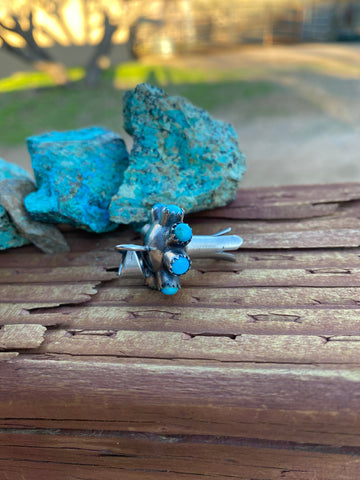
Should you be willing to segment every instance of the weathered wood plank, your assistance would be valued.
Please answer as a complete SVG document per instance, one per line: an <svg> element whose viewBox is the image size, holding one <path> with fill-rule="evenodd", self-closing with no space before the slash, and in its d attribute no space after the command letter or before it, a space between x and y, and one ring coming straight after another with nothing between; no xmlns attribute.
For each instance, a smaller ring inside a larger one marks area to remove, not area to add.
<svg viewBox="0 0 360 480"><path fill-rule="evenodd" d="M240 234L259 233L313 232L319 230L325 233L333 231L355 229L360 225L360 220L356 217L346 217L334 215L315 219L290 219L286 221L273 219L272 221L260 220L235 220L231 222L232 233ZM214 219L199 218L193 225L194 234L211 234L223 229L229 225L229 221L222 219Z"/></svg>
<svg viewBox="0 0 360 480"><path fill-rule="evenodd" d="M285 251L279 250L268 250L268 249L257 251L242 249L235 253L236 262L222 262L212 259L193 259L193 266L195 270L208 271L233 271L235 265L248 269L256 268L259 269L283 269L304 268L308 270L324 269L328 269L332 270L336 268L343 269L350 269L359 265L360 253L359 249L355 248L346 249L292 250Z"/></svg>
<svg viewBox="0 0 360 480"><path fill-rule="evenodd" d="M74 479L74 471L82 477L77 476L76 479L81 478L86 478L86 480L98 480L100 475L102 480L118 480L120 475L122 476L126 475L126 480L153 480L156 474L156 479L179 480L179 473L159 471L139 471L127 469L120 470L109 467L88 466L88 465L77 466L54 462L50 464L51 466L51 476L52 480ZM38 462L27 461L24 468L24 462L18 462L9 462L5 465L0 466L8 472L6 477L0 475L0 480L8 480L8 474L21 479L26 474L26 480L47 480L49 477L49 463L42 468ZM199 480L199 474L194 475L186 475L186 480ZM220 476L215 480L228 480L228 477ZM182 477L184 480L184 473Z"/></svg>
<svg viewBox="0 0 360 480"><path fill-rule="evenodd" d="M113 249L117 243L126 242L134 243L136 238L139 238L139 234L137 233L131 228L124 226L119 226L119 228L115 231L99 235L100 234L89 233L82 230L72 228L66 231L65 235L70 247L71 252L80 253L87 252L90 250L99 250L104 248ZM116 243L114 245L114 239L116 239Z"/></svg>
<svg viewBox="0 0 360 480"><path fill-rule="evenodd" d="M123 417L124 412L132 409L134 405L164 406L169 405L186 407L187 405L229 407L298 411L353 413L358 417L360 406L358 383L360 379L360 370L351 366L342 365L277 365L241 364L228 362L184 360L177 362L166 360L107 358L90 356L82 358L77 356L59 355L40 356L35 354L22 356L1 364L2 383L1 396L1 417L6 418L96 419L112 421Z"/></svg>
<svg viewBox="0 0 360 480"><path fill-rule="evenodd" d="M33 303L41 306L45 304L56 306L65 303L81 303L90 300L91 296L97 293L96 286L101 282L81 282L70 282L67 284L39 284L25 283L19 284L0 284L0 303L15 303L19 304L24 303Z"/></svg>
<svg viewBox="0 0 360 480"><path fill-rule="evenodd" d="M302 478L316 478L330 480L348 479L350 475L356 475L360 466L360 460L357 449L344 449L324 447L318 451L307 445L274 443L270 444L262 440L252 441L245 439L184 436L128 435L124 434L112 435L105 432L95 436L86 432L66 432L66 443L61 432L44 432L36 436L7 433L3 434L2 444L12 444L11 455L2 455L2 465L14 464L18 467L22 462L39 463L45 471L45 466L62 464L69 465L78 465L78 472L85 473L84 467L90 466L95 471L107 467L114 469L119 474L132 474L132 478L143 478L144 471L153 475L169 474L178 475L178 478L191 478L191 476L202 476L220 479L232 477L239 478L254 478L267 479L294 478L291 472L301 473ZM25 447L31 445L31 452Z"/></svg>
<svg viewBox="0 0 360 480"><path fill-rule="evenodd" d="M299 480L357 478L360 418L359 375L360 355L360 184L334 186L276 188L242 191L230 207L188 217L195 233L209 234L230 225L244 240L244 246L236 255L236 264L206 260L193 261L194 269L182 278L183 290L176 296L167 298L142 286L142 280L116 279L119 256L113 246L119 243L140 243L139 235L126 228L101 236L70 230L64 232L73 251L49 258L30 247L0 253L0 325L0 348L11 350L0 354L0 407L0 471L30 478L30 470L37 472L36 480L48 478L50 464L52 477L120 478L139 479L168 478L243 478ZM34 329L38 334L25 335L25 329ZM20 343L17 334L24 328ZM137 432L148 432L146 439ZM193 435L209 437L193 439Z"/></svg>
<svg viewBox="0 0 360 480"><path fill-rule="evenodd" d="M113 250L114 246L114 238L116 242L135 242L139 235L132 229L121 226L116 230L105 234L98 234L90 233L80 229L70 228L61 229L70 247L70 252L52 254L50 255L42 253L33 245L28 245L23 247L8 250L0 251L0 265L8 256L23 259L34 255L46 259L49 263L54 262L58 264L71 259L74 255L78 256L86 252L106 249Z"/></svg>
<svg viewBox="0 0 360 480"><path fill-rule="evenodd" d="M60 267L26 268L19 269L9 268L0 268L0 284L25 283L38 283L51 282L55 283L74 282L81 281L79 282L100 281L109 280L117 277L117 273L105 271L107 270L100 266L76 266L69 268L58 266Z"/></svg>
<svg viewBox="0 0 360 480"><path fill-rule="evenodd" d="M235 201L230 204L229 209L234 206L243 205L247 203L256 203L263 204L295 201L293 202L312 203L345 202L360 199L360 183L355 182L351 183L325 184L296 185L275 187L241 188L238 190Z"/></svg>
<svg viewBox="0 0 360 480"><path fill-rule="evenodd" d="M111 419L101 418L62 418L61 413L55 418L0 418L0 429L14 429L31 434L33 429L61 429L76 431L134 432L142 432L172 435L202 435L227 436L313 444L359 446L360 419L356 412L332 411L303 411L281 410L254 408L228 407L208 405L139 405L133 403L117 410L116 417Z"/></svg>
<svg viewBox="0 0 360 480"><path fill-rule="evenodd" d="M298 287L302 286L307 287L352 287L360 285L360 268L346 269L342 268L296 269L244 269L233 263L233 271L220 271L215 273L197 270L193 269L184 276L182 283L185 286L210 286L215 287L220 284L224 287L251 287L258 286L289 287L291 286Z"/></svg>
<svg viewBox="0 0 360 480"><path fill-rule="evenodd" d="M62 322L52 313L57 313L53 310L50 310L53 312L49 315L43 316L40 317L34 314L34 319L30 318L30 312L34 307L34 303L25 303L21 304L13 303L0 303L0 323L9 325L14 324L38 324L46 326L53 326ZM55 305L51 304L43 303L36 304L36 308L49 308L53 309Z"/></svg>
<svg viewBox="0 0 360 480"><path fill-rule="evenodd" d="M272 250L266 249L256 252L250 249L241 248L236 255L238 262L244 268L297 268L304 267L308 268L325 267L358 267L360 259L360 249L355 247L346 249L337 248L331 249L316 249L296 250L290 249L285 252L281 250ZM28 268L57 267L65 267L98 265L104 268L118 268L120 261L119 253L112 250L93 250L79 254L75 252L68 254L69 258L58 259L41 254L32 254L23 259L12 251L3 256L0 263L2 268L11 268L15 269L20 266L24 269ZM216 269L229 270L234 265L230 262L207 259L193 259L193 264L207 271Z"/></svg>
<svg viewBox="0 0 360 480"><path fill-rule="evenodd" d="M269 269L245 268L239 263L226 263L224 267L220 263L202 267L197 264L183 277L182 285L187 286L210 286L214 287L220 284L224 287L278 286L283 287L295 286L332 287L353 287L360 286L360 268L353 267L349 268L338 267L298 269L294 268L280 269ZM71 269L59 267L47 269L25 269L17 272L12 269L0 268L0 284L6 284L37 283L42 284L46 282L61 283L92 281L96 282L100 280L105 281L119 279L116 271L108 271L99 267L75 267ZM129 279L125 277L121 281L121 286L141 285L141 278ZM158 295L159 300L164 297Z"/></svg>
<svg viewBox="0 0 360 480"><path fill-rule="evenodd" d="M0 328L0 350L32 349L38 347L44 340L44 335L47 329L41 325L35 324L16 324L14 325L6 325Z"/></svg>
<svg viewBox="0 0 360 480"><path fill-rule="evenodd" d="M334 287L330 288L312 287L244 287L237 289L219 287L215 287L181 288L177 294L166 301L166 305L186 307L187 306L196 309L200 307L205 308L253 307L271 307L280 308L285 307L294 308L311 307L315 309L332 306L340 308L345 307L360 307L360 287ZM114 282L104 283L99 289L97 294L92 297L91 305L121 306L125 305L132 306L159 306L159 298L149 289L122 286L121 280Z"/></svg>
<svg viewBox="0 0 360 480"><path fill-rule="evenodd" d="M312 248L318 248L357 247L360 245L359 230L355 229L341 229L337 230L317 231L293 232L289 231L276 233L242 234L244 248L259 249L269 249Z"/></svg>
<svg viewBox="0 0 360 480"><path fill-rule="evenodd" d="M58 329L52 332L48 332L44 342L38 350L41 353L51 353L77 355L87 355L90 351L95 355L147 358L174 359L196 359L241 362L276 363L312 364L317 363L346 364L360 364L360 344L359 337L348 336L340 341L332 341L332 338L325 338L321 336L299 335L262 335L242 334L231 337L215 335L202 335L192 336L188 334L179 332L140 331L124 330L116 332L72 331Z"/></svg>
<svg viewBox="0 0 360 480"><path fill-rule="evenodd" d="M283 202L264 204L259 203L247 204L240 206L233 205L203 212L202 217L219 218L232 220L245 219L296 219L319 217L333 214L340 209L340 203L305 203L293 201L288 203Z"/></svg>
<svg viewBox="0 0 360 480"><path fill-rule="evenodd" d="M360 199L359 184L337 184L333 185L317 185L278 187L271 187L252 189L239 189L235 200L227 206L200 213L202 217L219 218L244 219L280 219L309 218L314 216L323 215L327 215L340 211L340 205L343 211L352 206ZM357 210L360 205L356 205Z"/></svg>
<svg viewBox="0 0 360 480"><path fill-rule="evenodd" d="M8 361L17 357L20 354L17 352L0 352L0 362L3 361Z"/></svg>
<svg viewBox="0 0 360 480"><path fill-rule="evenodd" d="M225 452L231 447L250 447L259 453L263 447L273 449L273 458L278 461L278 449L288 460L294 452L293 461L302 462L301 452L306 452L319 466L319 449L325 456L330 470L332 455L341 455L341 467L348 456L357 459L353 450L333 447L336 430L350 441L344 445L357 445L356 435L358 418L355 414L359 401L357 393L358 370L320 366L269 366L263 369L257 365L244 364L241 368L234 364L203 363L191 361L182 363L121 359L103 360L89 357L85 362L77 357L65 360L60 358L38 360L23 356L21 361L6 362L2 375L3 382L11 388L0 391L1 415L13 422L16 417L26 422L26 418L55 420L72 419L73 424L69 432L60 430L51 432L38 430L25 432L23 424L17 433L14 425L1 425L0 439L2 443L1 468L16 467L19 472L27 472L32 460L37 459L38 472L48 473L49 464L64 475L64 468L72 458L71 468L82 468L89 463L102 474L109 465L118 474L122 459L129 461L126 472L131 471L136 462L131 462L140 452L143 459L146 446L138 445L137 440L149 441L149 449L157 452L156 459L163 462L163 452L159 451L153 429L159 428L159 439L167 444L190 443L194 453L198 445L209 453L208 445L224 445L223 458L227 459ZM99 423L91 424L93 419L106 426L118 421L129 425L120 431L139 432L139 421L144 423L151 434L148 438L131 433L122 441L118 431L100 433L94 430ZM176 432L187 427L192 432L191 423L196 423L202 432L208 428L210 437L205 441L197 437L195 444L182 437L165 439L166 427ZM325 442L320 450L319 437L316 444L305 447L310 438L315 438L321 421L323 429L319 432ZM293 426L302 440L294 439L295 445L290 445L287 429ZM74 432L75 423L83 420L88 423L88 428L78 433ZM220 439L216 431L232 432L233 439ZM174 452L167 451L166 457L177 465L178 458ZM256 459L243 465L263 468L264 464ZM285 444L274 445L275 436L285 436ZM111 439L117 447L116 452L112 447L102 448ZM244 439L244 431L256 427L251 436ZM202 454L198 453L185 458L198 460ZM61 460L67 449L71 450L66 460ZM82 437L86 444L83 453L81 439L76 436ZM184 478L188 479L191 471L186 469ZM134 449L134 453L124 452L123 448ZM268 438L270 443L266 446L263 440L255 440ZM216 470L205 470L216 476ZM334 468L337 478L341 478L340 473ZM103 452L111 451L110 459ZM153 457L149 454L144 456L150 461ZM250 459L248 451L243 458ZM142 470L136 469L142 479ZM58 456L57 447L63 450ZM8 434L14 435L10 442ZM321 407L317 401L322 398ZM240 453L235 449L238 459Z"/></svg>
<svg viewBox="0 0 360 480"><path fill-rule="evenodd" d="M65 267L80 266L99 265L107 268L107 259L110 258L114 263L114 258L118 262L120 257L119 252L115 251L114 246L120 240L114 235L111 241L111 247L107 247L101 236L96 247L85 249L82 251L73 251L63 254L46 255L40 252L31 246L27 246L20 248L7 251L0 251L0 267L10 267L15 269L34 268ZM79 240L81 240L81 232L79 232ZM66 234L64 238L69 238ZM128 238L123 241L128 242ZM140 243L140 238L137 242Z"/></svg>
<svg viewBox="0 0 360 480"><path fill-rule="evenodd" d="M35 324L16 324L12 325L6 325L0 328L0 350L27 349L37 348L44 340L44 336L46 328L41 325Z"/></svg>
<svg viewBox="0 0 360 480"><path fill-rule="evenodd" d="M65 327L70 331L98 332L108 336L114 335L118 330L185 332L189 334L238 335L244 334L305 335L331 336L336 335L357 335L360 331L360 311L356 309L328 308L324 309L253 308L240 307L228 308L200 307L196 308L176 306L118 306L89 306L88 308L62 307L53 311L45 310L49 313L37 313L26 315L8 313L6 320L7 324L26 323L45 325L49 326L56 325Z"/></svg>
<svg viewBox="0 0 360 480"><path fill-rule="evenodd" d="M156 475L156 479L179 480L179 472L149 471L141 471L126 469L116 470L112 467L103 467L83 465L79 466L70 465L62 463L51 463L51 476L52 480L56 480L73 479L75 470L77 475L81 475L81 477L78 476L74 479L83 478L87 480L98 480L99 476L104 480L118 480L120 475L122 476L126 475L126 480L154 480L154 475ZM49 465L43 468L39 466L38 462L27 461L25 470L24 466L24 462L10 462L6 465L0 465L11 475L18 475L13 478L23 478L26 473L26 480L47 480L49 477ZM184 477L184 473L181 473L182 479L191 480L199 480L199 474L192 475L190 474ZM228 480L228 477L220 476L215 480ZM8 480L8 474L7 477L0 477L3 480Z"/></svg>

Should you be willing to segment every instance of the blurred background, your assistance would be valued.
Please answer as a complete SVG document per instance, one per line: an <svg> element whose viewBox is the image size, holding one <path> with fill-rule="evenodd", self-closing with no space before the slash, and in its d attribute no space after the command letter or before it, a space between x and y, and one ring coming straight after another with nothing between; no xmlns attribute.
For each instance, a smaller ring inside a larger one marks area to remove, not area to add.
<svg viewBox="0 0 360 480"><path fill-rule="evenodd" d="M197 105L206 109L215 117L232 123L238 132L240 148L248 157L248 171L243 181L243 186L255 186L352 181L360 181L360 0L41 0L0 0L0 157L31 169L25 137L51 130L66 130L92 125L103 125L122 134L122 97L125 90L145 81L160 86L168 92L185 96Z"/></svg>

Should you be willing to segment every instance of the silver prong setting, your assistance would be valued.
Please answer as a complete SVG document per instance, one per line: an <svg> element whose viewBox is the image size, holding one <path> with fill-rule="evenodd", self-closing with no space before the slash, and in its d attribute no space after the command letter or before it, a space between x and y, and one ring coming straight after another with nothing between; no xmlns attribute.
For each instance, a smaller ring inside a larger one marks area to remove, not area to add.
<svg viewBox="0 0 360 480"><path fill-rule="evenodd" d="M151 222L143 227L144 245L122 244L115 247L121 254L122 258L119 269L119 276L143 276L147 285L160 291L167 295L171 295L177 292L180 287L179 277L185 274L191 268L191 259L200 258L211 258L235 262L237 257L232 252L238 250L243 242L242 238L236 235L227 235L231 230L230 226L212 235L190 235L191 229L188 225L183 223L183 210L173 205L167 206L158 204L152 214ZM179 224L184 226L182 233L186 241L174 241L174 230Z"/></svg>

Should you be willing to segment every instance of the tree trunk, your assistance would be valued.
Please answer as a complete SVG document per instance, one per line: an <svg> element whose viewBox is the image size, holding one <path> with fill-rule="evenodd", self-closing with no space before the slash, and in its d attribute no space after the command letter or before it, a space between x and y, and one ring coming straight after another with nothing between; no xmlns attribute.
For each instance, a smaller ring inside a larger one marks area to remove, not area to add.
<svg viewBox="0 0 360 480"><path fill-rule="evenodd" d="M101 64L101 59L108 56L111 50L112 46L112 37L118 26L110 24L107 14L104 14L104 33L102 38L98 45L95 48L95 50L88 63L86 69L86 75L84 81L85 85L91 87L95 87L99 83L101 72L104 68Z"/></svg>

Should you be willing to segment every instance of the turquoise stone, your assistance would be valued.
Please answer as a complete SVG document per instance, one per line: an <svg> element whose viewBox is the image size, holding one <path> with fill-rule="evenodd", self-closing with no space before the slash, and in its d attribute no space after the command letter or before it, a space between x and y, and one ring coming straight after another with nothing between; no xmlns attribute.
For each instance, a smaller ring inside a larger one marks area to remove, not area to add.
<svg viewBox="0 0 360 480"><path fill-rule="evenodd" d="M4 249L19 247L30 243L29 241L22 237L9 217L4 208L0 204L0 250L6 250Z"/></svg>
<svg viewBox="0 0 360 480"><path fill-rule="evenodd" d="M10 218L3 206L0 203L0 251L9 248L19 247L29 243L29 241L21 236L15 225ZM22 168L14 164L7 162L0 158L0 181L7 180L14 178L20 178L29 180L30 178L29 174Z"/></svg>
<svg viewBox="0 0 360 480"><path fill-rule="evenodd" d="M174 232L174 234L175 238L179 240L181 242L188 242L192 237L192 230L190 226L188 224L184 223L180 223L175 227Z"/></svg>
<svg viewBox="0 0 360 480"><path fill-rule="evenodd" d="M173 295L177 293L178 289L177 287L173 287L167 286L168 287L163 287L161 290L162 293L166 295Z"/></svg>
<svg viewBox="0 0 360 480"><path fill-rule="evenodd" d="M122 138L117 134L103 127L91 127L73 131L53 132L27 138L27 144L31 158L38 190L25 198L25 205L32 218L41 222L54 223L66 223L93 232L105 232L115 229L118 225L110 221L108 208L112 197L117 191L123 179L123 173L128 165L128 154Z"/></svg>
<svg viewBox="0 0 360 480"><path fill-rule="evenodd" d="M24 178L29 179L31 178L28 172L19 166L15 164L6 161L0 158L0 181L2 180L14 178Z"/></svg>
<svg viewBox="0 0 360 480"><path fill-rule="evenodd" d="M176 215L180 215L182 213L182 209L176 205L167 205L166 208L170 213Z"/></svg>
<svg viewBox="0 0 360 480"><path fill-rule="evenodd" d="M148 214L154 204L161 203L168 205L176 204L188 212L193 212L225 205L234 199L242 176L246 169L245 157L239 149L237 135L231 124L213 118L204 110L191 104L188 100L182 97L167 95L163 90L145 83L124 94L124 126L126 131L133 136L134 144L129 156L129 165L124 174L124 179L117 192L112 198L109 211L111 220L118 223L142 224L147 222Z"/></svg>
<svg viewBox="0 0 360 480"><path fill-rule="evenodd" d="M185 257L184 256L180 256L180 257L175 259L172 263L171 266L172 272L176 275L182 275L186 273L189 269L190 268L190 264L189 260Z"/></svg>

